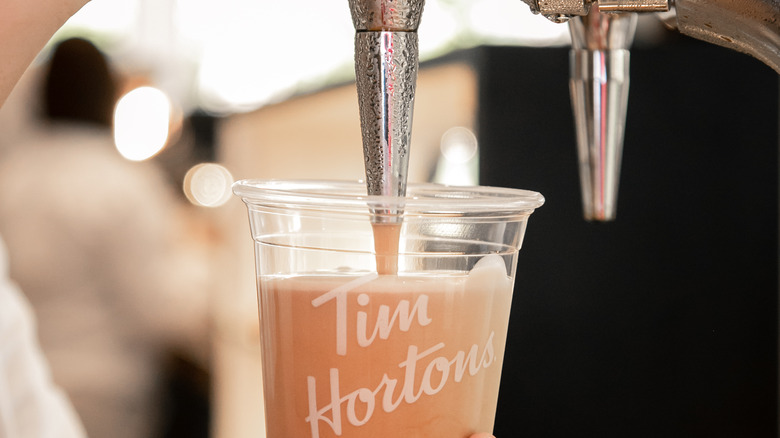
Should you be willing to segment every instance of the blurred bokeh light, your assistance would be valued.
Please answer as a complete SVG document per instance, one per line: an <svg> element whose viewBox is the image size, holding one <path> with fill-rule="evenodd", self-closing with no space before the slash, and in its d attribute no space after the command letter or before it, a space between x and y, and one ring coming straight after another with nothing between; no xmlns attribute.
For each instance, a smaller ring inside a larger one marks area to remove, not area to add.
<svg viewBox="0 0 780 438"><path fill-rule="evenodd" d="M120 98L116 106L114 117L114 138L117 149L123 157L133 161L142 161L152 157L162 150L166 144L169 136L169 128L171 121L171 103L165 93L156 88L144 86L132 90Z"/></svg>
<svg viewBox="0 0 780 438"><path fill-rule="evenodd" d="M452 127L443 134L440 143L440 156L434 177L435 182L443 184L463 186L478 185L478 143L476 135L469 129L464 127Z"/></svg>
<svg viewBox="0 0 780 438"><path fill-rule="evenodd" d="M229 171L224 167L218 164L212 163L201 163L191 168L186 174L184 179L183 188L185 195L192 204L205 207L217 207L222 205L230 199L232 193L231 189L233 182L233 178Z"/></svg>

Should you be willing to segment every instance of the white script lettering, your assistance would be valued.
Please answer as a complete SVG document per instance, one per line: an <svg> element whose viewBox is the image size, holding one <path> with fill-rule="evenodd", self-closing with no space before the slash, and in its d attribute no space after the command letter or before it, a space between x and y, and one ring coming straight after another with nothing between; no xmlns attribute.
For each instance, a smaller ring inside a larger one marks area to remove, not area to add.
<svg viewBox="0 0 780 438"><path fill-rule="evenodd" d="M356 318L357 342L362 347L370 346L378 335L380 339L388 339L395 323L402 332L408 332L416 316L417 323L421 326L425 326L431 323L432 319L428 316L428 296L424 294L419 294L413 306L409 300L400 300L390 317L390 306L380 305L371 336L368 336L368 313L364 311L357 311ZM312 300L312 306L317 307L335 299L336 311L336 350L338 355L347 356L347 346L348 308L347 293L352 290L377 278L375 273L356 279L329 291ZM358 295L357 301L360 306L364 307L370 304L370 298L368 294L363 293Z"/></svg>
<svg viewBox="0 0 780 438"><path fill-rule="evenodd" d="M343 356L347 354L347 302L346 298L349 291L369 282L377 278L378 274L373 273L358 278L331 290L313 300L312 304L315 308L335 298L336 300L336 330L337 354Z"/></svg>
<svg viewBox="0 0 780 438"><path fill-rule="evenodd" d="M394 324L398 320L398 327L403 332L409 331L415 315L417 313L417 321L420 326L425 326L431 323L432 319L428 315L428 296L423 294L419 295L410 311L410 304L409 300L401 300L390 318L390 306L384 305L379 306L377 318L371 336L367 337L368 314L363 311L357 311L357 336L358 344L362 347L366 347L372 344L377 335L382 339L388 339ZM360 294L358 297L358 304L363 307L370 305L370 298L368 294Z"/></svg>
<svg viewBox="0 0 780 438"><path fill-rule="evenodd" d="M317 383L314 377L309 376L307 380L309 414L304 420L310 424L311 438L319 438L320 423L329 426L335 435L342 436L342 418L345 410L347 422L353 426L360 426L368 422L376 411L377 405L377 396L381 395L381 406L383 411L387 413L393 412L403 402L410 404L415 402L424 394L430 396L439 393L453 377L452 382L461 382L467 370L471 377L495 363L495 351L493 346L494 332L490 332L478 363L477 358L479 347L474 343L467 354L463 351L458 351L452 360L442 356L435 357L425 365L419 386L415 388L416 375L418 370L418 362L445 347L444 342L420 352L417 346L409 345L406 359L397 366L403 370L403 380L399 394L395 394L399 379L391 378L386 372L375 389L359 388L342 397L339 382L339 370L331 367L329 375L330 402L321 408L317 407ZM364 412L361 417L358 412L358 403L363 407ZM434 379L436 373L438 378Z"/></svg>

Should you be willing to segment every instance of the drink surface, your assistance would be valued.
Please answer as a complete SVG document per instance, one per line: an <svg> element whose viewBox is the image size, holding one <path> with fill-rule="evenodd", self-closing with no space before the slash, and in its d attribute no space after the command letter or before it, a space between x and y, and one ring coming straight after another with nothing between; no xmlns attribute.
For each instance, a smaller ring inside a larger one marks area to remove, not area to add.
<svg viewBox="0 0 780 438"><path fill-rule="evenodd" d="M267 433L272 438L387 437L429 437L466 438L474 432L492 431L511 300L512 282L500 257L487 256L467 275L403 276L370 274L362 277L316 276L280 278L261 278L259 291Z"/></svg>

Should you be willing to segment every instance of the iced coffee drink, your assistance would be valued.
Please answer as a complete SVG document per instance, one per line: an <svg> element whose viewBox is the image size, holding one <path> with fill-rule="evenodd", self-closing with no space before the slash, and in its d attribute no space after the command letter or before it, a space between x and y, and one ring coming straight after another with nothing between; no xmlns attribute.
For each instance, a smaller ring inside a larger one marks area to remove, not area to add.
<svg viewBox="0 0 780 438"><path fill-rule="evenodd" d="M491 431L493 427L513 289L516 258L529 214L543 202L541 196L533 192L484 188L456 189L434 186L414 187L404 207L404 222L399 227L397 253L379 254L365 197L359 195L359 184L295 182L291 183L245 182L236 184L235 192L247 201L256 251L267 434L271 438L390 437L433 437L466 438L473 433Z"/></svg>

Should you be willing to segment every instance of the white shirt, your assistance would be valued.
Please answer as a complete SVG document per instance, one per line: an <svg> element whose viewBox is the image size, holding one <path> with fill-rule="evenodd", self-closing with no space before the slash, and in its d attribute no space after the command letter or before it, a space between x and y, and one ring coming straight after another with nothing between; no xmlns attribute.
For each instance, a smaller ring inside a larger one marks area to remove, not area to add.
<svg viewBox="0 0 780 438"><path fill-rule="evenodd" d="M82 438L86 436L80 422L65 395L52 381L49 369L41 352L37 341L34 316L28 303L18 288L8 277L8 262L4 243L0 239L0 438Z"/></svg>

